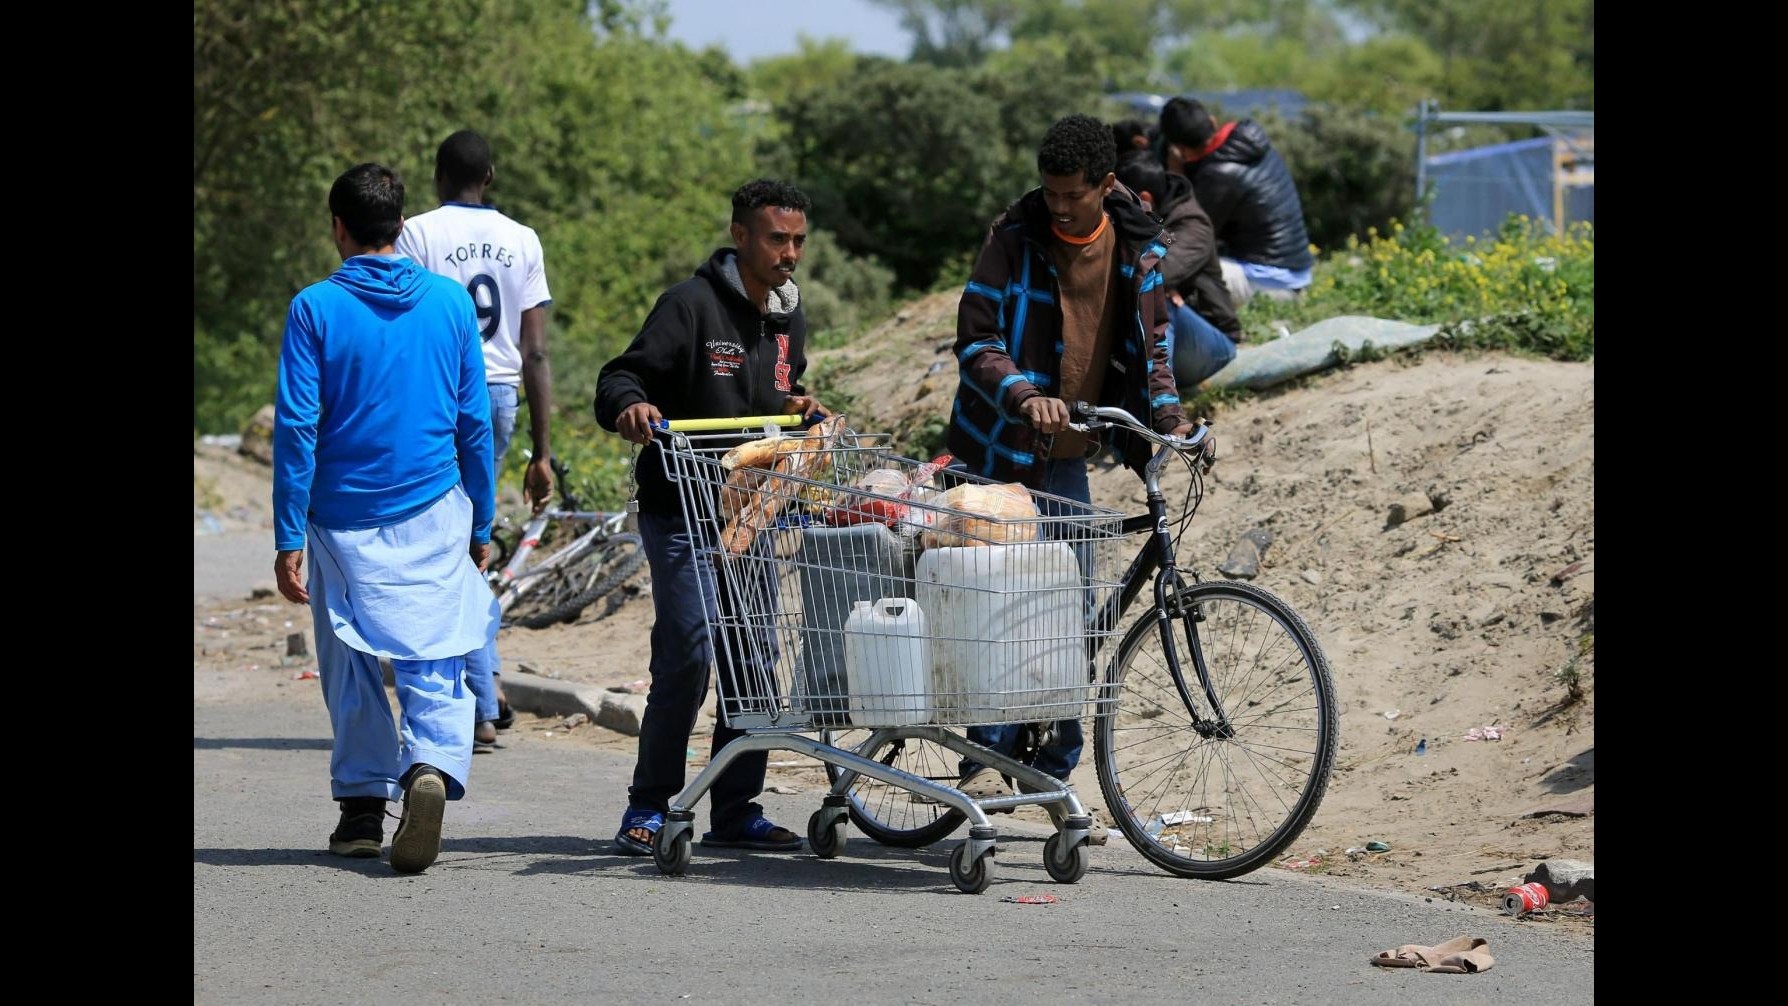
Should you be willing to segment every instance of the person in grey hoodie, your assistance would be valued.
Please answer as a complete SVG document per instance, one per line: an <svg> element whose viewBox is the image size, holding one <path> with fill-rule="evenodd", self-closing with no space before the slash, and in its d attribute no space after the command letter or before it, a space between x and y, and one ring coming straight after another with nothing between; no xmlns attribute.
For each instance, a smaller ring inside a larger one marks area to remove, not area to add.
<svg viewBox="0 0 1788 1006"><path fill-rule="evenodd" d="M663 293L628 348L601 368L594 406L599 425L644 448L635 462L639 529L651 572L656 619L652 631L649 687L629 801L614 843L624 853L649 856L671 801L684 786L688 739L707 691L711 663L718 661L722 695L736 694L752 669L732 667L734 654L752 650L709 633L718 618L714 570L698 556L676 489L666 478L652 426L661 420L821 413L820 403L804 389L806 323L793 277L807 238L808 198L791 184L760 178L735 191L730 232L736 247L718 249L692 277ZM768 820L756 800L763 788L768 756L761 751L736 758L710 789L712 829L702 837L703 846L798 852L803 840ZM744 732L717 722L711 748L714 755Z"/></svg>
<svg viewBox="0 0 1788 1006"><path fill-rule="evenodd" d="M1232 304L1219 261L1211 222L1184 175L1166 171L1151 151L1136 150L1120 156L1116 173L1119 181L1137 193L1152 216L1160 220L1171 239L1159 268L1168 290L1169 347L1177 386L1187 392L1234 360L1244 330Z"/></svg>

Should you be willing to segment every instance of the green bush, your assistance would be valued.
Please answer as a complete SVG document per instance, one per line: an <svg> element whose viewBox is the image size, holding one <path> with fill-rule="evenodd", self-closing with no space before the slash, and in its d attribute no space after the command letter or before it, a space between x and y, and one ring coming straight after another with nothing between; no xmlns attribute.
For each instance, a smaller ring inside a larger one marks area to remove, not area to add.
<svg viewBox="0 0 1788 1006"><path fill-rule="evenodd" d="M808 350L847 342L864 327L879 322L889 309L894 278L893 272L872 256L855 256L841 248L831 233L821 228L810 226L809 235L798 278L802 304L809 331Z"/></svg>
<svg viewBox="0 0 1788 1006"><path fill-rule="evenodd" d="M587 409L584 418L555 427L553 434L553 454L569 465L571 485L585 508L613 511L622 509L634 492L629 473L635 453L633 446L616 435L600 429ZM503 480L518 485L525 462L518 461L519 451L511 449Z"/></svg>
<svg viewBox="0 0 1788 1006"><path fill-rule="evenodd" d="M1297 301L1283 302L1257 298L1245 305L1241 316L1255 342L1273 338L1272 322L1282 321L1294 329L1338 315L1359 315L1444 326L1437 340L1442 346L1514 349L1563 360L1584 360L1594 356L1594 226L1575 223L1562 235L1551 234L1543 224L1524 217L1510 217L1494 240L1468 238L1455 246L1431 226L1393 223L1385 234L1369 228L1365 241L1350 239L1318 262L1312 284Z"/></svg>

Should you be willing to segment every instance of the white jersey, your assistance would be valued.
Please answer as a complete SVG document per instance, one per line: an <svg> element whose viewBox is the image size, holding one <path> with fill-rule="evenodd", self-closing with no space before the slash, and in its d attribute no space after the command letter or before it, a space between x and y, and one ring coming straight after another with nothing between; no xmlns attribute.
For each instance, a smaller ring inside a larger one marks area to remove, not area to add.
<svg viewBox="0 0 1788 1006"><path fill-rule="evenodd" d="M466 288L473 300L481 334L487 384L519 384L522 363L519 342L521 312L552 303L544 268L542 245L536 232L490 207L453 202L406 220L395 245L396 252L409 257L428 270L456 280Z"/></svg>

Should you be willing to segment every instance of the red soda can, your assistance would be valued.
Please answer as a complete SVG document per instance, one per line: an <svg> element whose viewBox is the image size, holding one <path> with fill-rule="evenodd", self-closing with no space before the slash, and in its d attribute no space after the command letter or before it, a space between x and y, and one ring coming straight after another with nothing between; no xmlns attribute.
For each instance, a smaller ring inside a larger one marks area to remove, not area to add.
<svg viewBox="0 0 1788 1006"><path fill-rule="evenodd" d="M1525 913L1539 910L1549 904L1549 892L1543 884L1535 882L1523 884L1509 889L1503 899L1503 909L1506 914L1517 917Z"/></svg>

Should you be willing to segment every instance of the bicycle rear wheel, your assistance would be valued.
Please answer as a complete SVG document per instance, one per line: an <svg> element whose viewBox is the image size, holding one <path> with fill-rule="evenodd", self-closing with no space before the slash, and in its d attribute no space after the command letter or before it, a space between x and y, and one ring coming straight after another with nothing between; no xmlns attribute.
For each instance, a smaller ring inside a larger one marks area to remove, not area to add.
<svg viewBox="0 0 1788 1006"><path fill-rule="evenodd" d="M1269 592L1245 583L1214 581L1193 585L1178 594L1179 615L1170 620L1190 707L1177 687L1165 656L1156 610L1147 610L1125 634L1113 673L1116 685L1095 725L1098 778L1109 809L1132 845L1162 869L1186 877L1224 880L1263 867L1303 832L1326 791L1338 747L1338 710L1327 663L1306 623L1293 609ZM1195 632L1197 647L1188 646L1187 629Z"/></svg>
<svg viewBox="0 0 1788 1006"><path fill-rule="evenodd" d="M864 834L881 844L901 848L921 848L946 838L967 819L959 811L904 789L858 775L847 791L849 817ZM823 730L822 743L850 750L888 766L947 785L957 784L959 755L929 740L899 739L879 745L875 751L858 750L869 738L872 731L864 729ZM829 763L825 766L829 783L835 783L845 770Z"/></svg>
<svg viewBox="0 0 1788 1006"><path fill-rule="evenodd" d="M564 559L536 574L526 574L525 589L504 609L503 624L537 629L573 619L589 605L607 595L631 578L646 561L638 534L620 533L601 540L589 538L574 544Z"/></svg>

